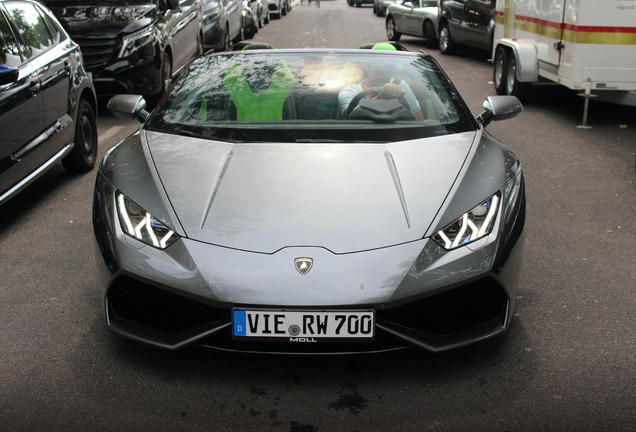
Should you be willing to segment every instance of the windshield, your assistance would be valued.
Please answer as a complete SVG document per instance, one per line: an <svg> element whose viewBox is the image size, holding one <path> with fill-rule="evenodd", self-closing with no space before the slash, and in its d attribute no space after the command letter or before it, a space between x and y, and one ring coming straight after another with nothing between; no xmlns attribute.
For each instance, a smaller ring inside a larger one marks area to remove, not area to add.
<svg viewBox="0 0 636 432"><path fill-rule="evenodd" d="M345 52L253 50L212 55L200 59L193 64L155 111L145 126L151 130L232 141L292 142L305 141L351 141L399 141L475 130L474 119L451 84L432 58L414 53L387 54L364 50Z"/></svg>

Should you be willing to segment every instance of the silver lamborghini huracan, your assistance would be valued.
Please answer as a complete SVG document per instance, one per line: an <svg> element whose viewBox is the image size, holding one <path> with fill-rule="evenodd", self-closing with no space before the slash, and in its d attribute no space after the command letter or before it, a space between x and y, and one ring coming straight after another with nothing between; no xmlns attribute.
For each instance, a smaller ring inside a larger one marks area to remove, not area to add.
<svg viewBox="0 0 636 432"><path fill-rule="evenodd" d="M511 118L523 109L516 98L507 96L488 97L483 112L475 118L433 57L404 50L399 44L385 43L356 49L273 49L269 46L246 45L242 50L207 55L195 61L150 114L140 96L125 95L113 97L108 106L118 116L139 118L141 129L108 151L101 162L95 186L93 217L99 277L103 285L107 326L117 333L161 348L175 349L194 344L234 351L289 353L339 353L376 352L414 346L433 351L452 349L505 333L513 316L525 213L525 193L521 164L515 153L484 130L490 121Z"/></svg>

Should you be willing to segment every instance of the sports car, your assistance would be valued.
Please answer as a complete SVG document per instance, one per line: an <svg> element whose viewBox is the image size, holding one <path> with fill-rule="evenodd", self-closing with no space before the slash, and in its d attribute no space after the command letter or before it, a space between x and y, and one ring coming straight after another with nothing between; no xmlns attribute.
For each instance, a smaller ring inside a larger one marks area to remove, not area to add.
<svg viewBox="0 0 636 432"><path fill-rule="evenodd" d="M109 150L101 162L95 183L93 218L99 279L103 286L105 317L111 331L160 348L175 349L194 344L232 351L290 353L359 353L418 347L435 352L457 348L505 333L514 314L516 281L522 260L525 195L521 164L515 153L484 130L489 122L513 117L523 109L514 96L487 97L482 114L474 116L439 65L430 55L405 51L400 45L386 43L353 49L276 49L266 44L244 44L241 50L207 55L196 60L150 114L141 96L121 95L110 100L109 109L121 117L136 117L143 123L138 131ZM387 81L383 86L368 86L380 77ZM363 90L347 101L356 86Z"/></svg>
<svg viewBox="0 0 636 432"><path fill-rule="evenodd" d="M385 23L387 38L391 41L399 41L402 35L408 35L425 38L427 48L437 48L438 44L437 32L438 12L437 0L405 0L405 2L390 4L386 10L386 18Z"/></svg>

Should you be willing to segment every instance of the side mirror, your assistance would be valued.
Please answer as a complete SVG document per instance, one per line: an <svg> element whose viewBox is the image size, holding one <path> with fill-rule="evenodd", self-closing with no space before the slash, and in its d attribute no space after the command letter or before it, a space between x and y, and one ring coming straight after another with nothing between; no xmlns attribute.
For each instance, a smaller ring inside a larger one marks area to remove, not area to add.
<svg viewBox="0 0 636 432"><path fill-rule="evenodd" d="M524 109L520 101L514 96L489 96L483 104L485 111L476 118L479 123L485 127L492 121L496 121L508 119L514 117Z"/></svg>
<svg viewBox="0 0 636 432"><path fill-rule="evenodd" d="M17 81L19 76L19 69L14 67L3 64L0 64L0 85L3 85L13 83Z"/></svg>
<svg viewBox="0 0 636 432"><path fill-rule="evenodd" d="M149 117L149 113L145 110L146 106L146 102L142 96L136 95L116 95L111 98L106 107L117 117L125 119L131 119L135 118L141 122L145 121Z"/></svg>
<svg viewBox="0 0 636 432"><path fill-rule="evenodd" d="M414 4L412 2L408 1L407 1L403 3L403 6L409 8L413 9L414 8Z"/></svg>

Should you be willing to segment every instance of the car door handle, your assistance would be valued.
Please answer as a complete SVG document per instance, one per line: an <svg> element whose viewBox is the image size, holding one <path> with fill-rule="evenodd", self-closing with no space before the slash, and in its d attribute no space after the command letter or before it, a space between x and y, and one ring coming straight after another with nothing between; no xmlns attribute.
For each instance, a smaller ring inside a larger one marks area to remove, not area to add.
<svg viewBox="0 0 636 432"><path fill-rule="evenodd" d="M34 81L30 83L29 89L32 95L35 96L38 94L41 89L42 86L40 82L38 81Z"/></svg>

